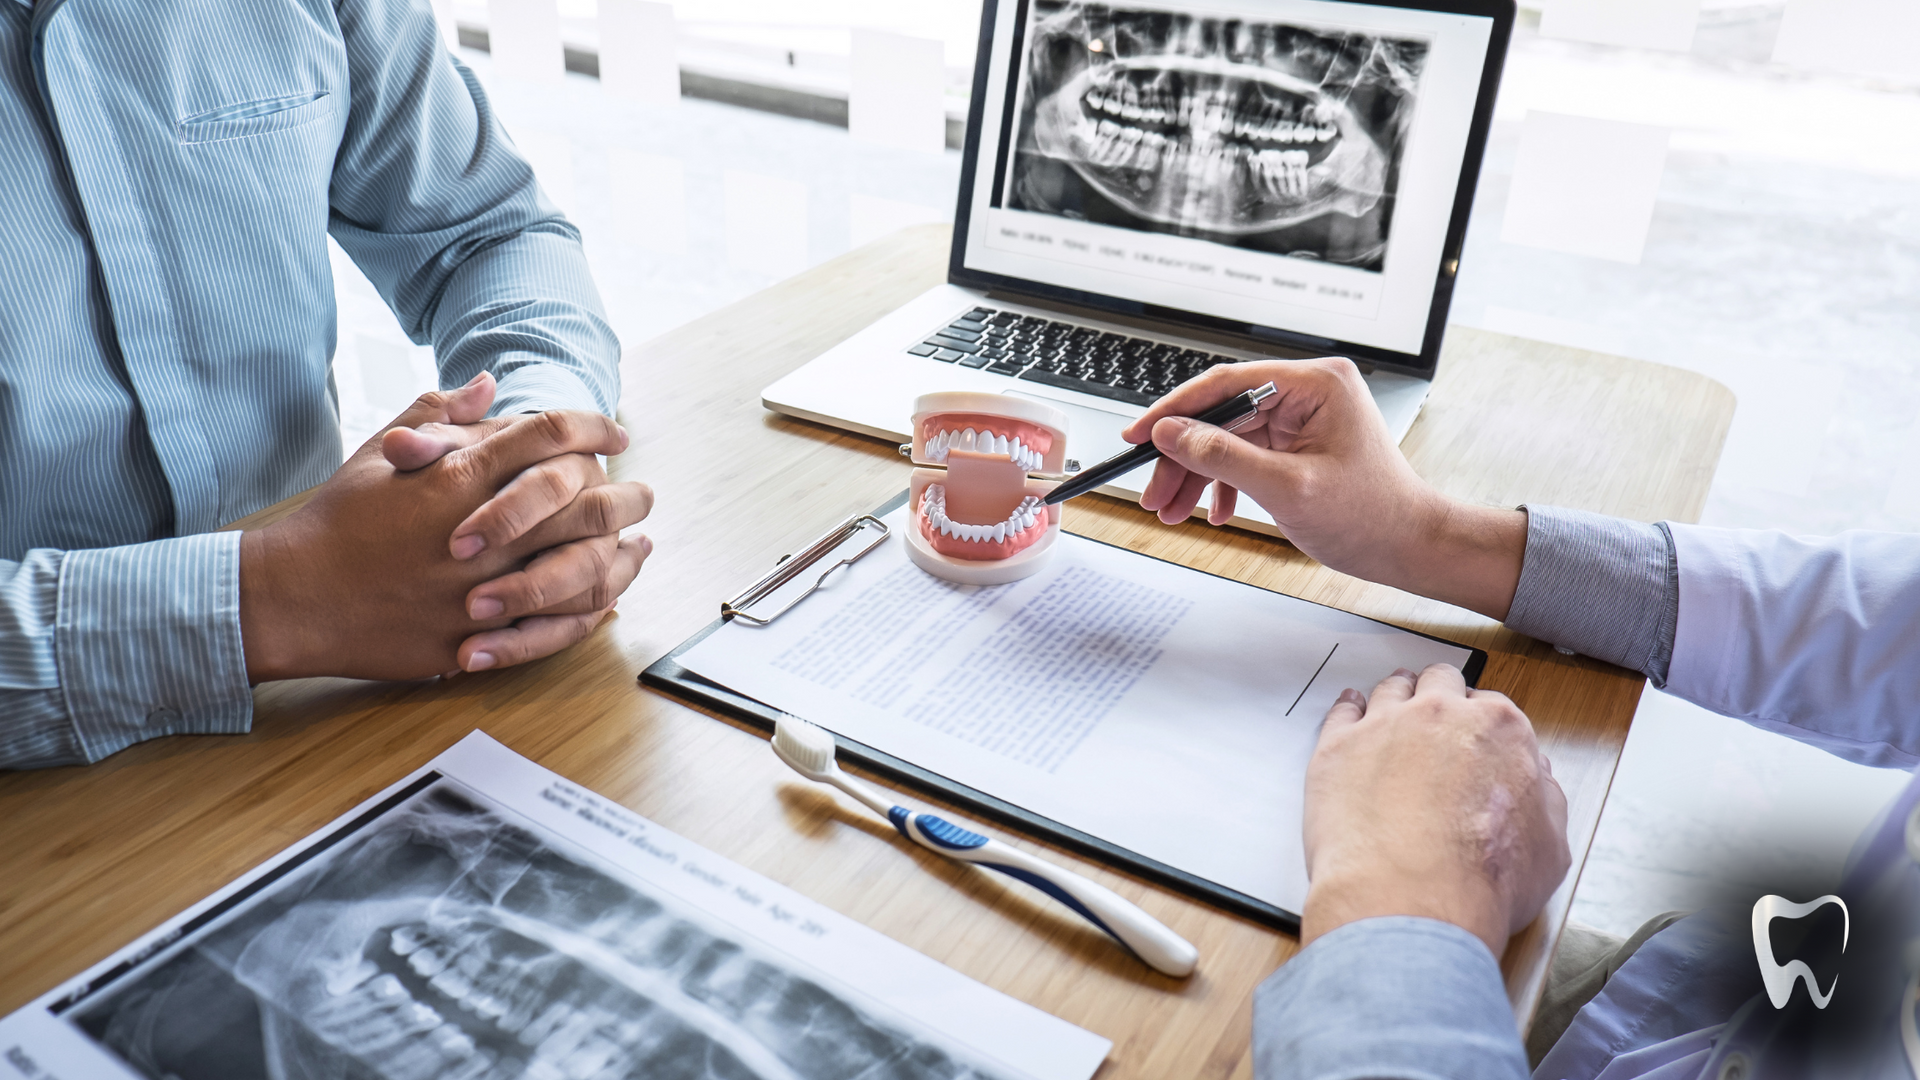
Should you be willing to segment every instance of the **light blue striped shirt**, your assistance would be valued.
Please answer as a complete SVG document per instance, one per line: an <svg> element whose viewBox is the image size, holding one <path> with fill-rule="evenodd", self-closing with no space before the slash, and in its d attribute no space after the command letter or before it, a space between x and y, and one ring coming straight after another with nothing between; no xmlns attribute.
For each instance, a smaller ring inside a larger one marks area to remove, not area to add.
<svg viewBox="0 0 1920 1080"><path fill-rule="evenodd" d="M573 228L540 193L472 75L445 51L426 0L0 0L0 751L0 766L24 767L94 760L157 734L245 732L252 717L238 618L238 534L211 530L326 479L343 458L330 368L337 324L325 236L330 232L379 289L415 342L435 345L442 386L458 386L488 368L500 382L495 413L566 407L611 412L618 395L618 353Z"/></svg>

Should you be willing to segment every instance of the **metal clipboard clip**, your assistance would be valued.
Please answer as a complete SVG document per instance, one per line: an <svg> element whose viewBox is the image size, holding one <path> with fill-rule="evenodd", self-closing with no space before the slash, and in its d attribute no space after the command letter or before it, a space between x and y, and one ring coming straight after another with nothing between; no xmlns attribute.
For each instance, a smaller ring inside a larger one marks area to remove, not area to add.
<svg viewBox="0 0 1920 1080"><path fill-rule="evenodd" d="M816 540L800 552L782 557L774 569L734 598L721 602L722 619L739 619L756 626L768 625L820 588L832 574L858 560L879 546L890 534L890 528L873 514L861 514L848 519ZM764 617L750 614L748 610L798 578L827 556L845 545L863 532L873 534L857 552L839 559L824 569L808 588L776 611Z"/></svg>

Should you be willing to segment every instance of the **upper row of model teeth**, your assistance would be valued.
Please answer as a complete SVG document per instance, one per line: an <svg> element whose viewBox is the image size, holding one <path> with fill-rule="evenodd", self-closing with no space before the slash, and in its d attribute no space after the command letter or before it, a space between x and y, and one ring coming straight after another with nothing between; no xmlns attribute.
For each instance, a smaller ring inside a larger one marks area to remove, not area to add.
<svg viewBox="0 0 1920 1080"><path fill-rule="evenodd" d="M945 462L950 450L956 449L974 452L1004 455L1024 471L1035 471L1041 469L1044 455L1023 443L1017 436L1011 438L989 432L967 428L957 432L943 430L925 443L927 458L936 463Z"/></svg>
<svg viewBox="0 0 1920 1080"><path fill-rule="evenodd" d="M966 541L999 543L1028 529L1045 517L1046 511L1039 497L1027 496L1005 521L992 525L972 525L950 521L945 512L944 503L944 488L940 485L928 485L923 501L927 518L932 526L944 535Z"/></svg>

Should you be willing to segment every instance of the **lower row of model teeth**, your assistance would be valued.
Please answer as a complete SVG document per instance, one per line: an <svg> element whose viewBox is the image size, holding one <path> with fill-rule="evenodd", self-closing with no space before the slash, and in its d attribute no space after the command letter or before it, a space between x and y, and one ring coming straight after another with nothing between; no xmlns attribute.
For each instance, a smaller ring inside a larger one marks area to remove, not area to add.
<svg viewBox="0 0 1920 1080"><path fill-rule="evenodd" d="M1019 438L996 435L989 431L981 431L968 428L959 431L942 431L925 442L926 459L936 463L945 463L950 450L956 449L981 453L1004 455L1024 471L1038 471L1042 466L1044 454L1023 444Z"/></svg>
<svg viewBox="0 0 1920 1080"><path fill-rule="evenodd" d="M945 511L944 488L940 485L928 485L922 504L930 524L944 536L972 542L997 543L1031 528L1045 517L1046 512L1040 498L1027 496L1006 521L991 525L972 525L950 521Z"/></svg>

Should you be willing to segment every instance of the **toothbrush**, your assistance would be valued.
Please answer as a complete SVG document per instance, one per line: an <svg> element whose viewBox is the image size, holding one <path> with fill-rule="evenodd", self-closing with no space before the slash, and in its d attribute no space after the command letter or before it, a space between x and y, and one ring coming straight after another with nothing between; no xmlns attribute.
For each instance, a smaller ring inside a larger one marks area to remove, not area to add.
<svg viewBox="0 0 1920 1080"><path fill-rule="evenodd" d="M1186 977L1196 969L1198 949L1133 904L1097 883L931 814L915 812L886 800L879 792L842 771L837 764L833 734L799 717L782 713L777 722L772 745L777 757L809 780L832 785L889 820L903 836L943 856L995 870L1040 889L1078 912L1153 968L1170 976Z"/></svg>

